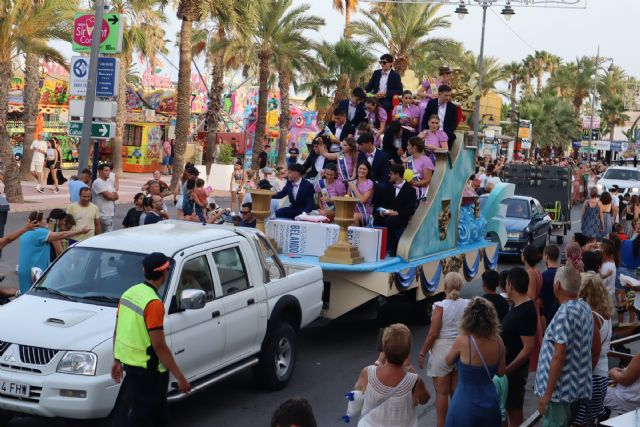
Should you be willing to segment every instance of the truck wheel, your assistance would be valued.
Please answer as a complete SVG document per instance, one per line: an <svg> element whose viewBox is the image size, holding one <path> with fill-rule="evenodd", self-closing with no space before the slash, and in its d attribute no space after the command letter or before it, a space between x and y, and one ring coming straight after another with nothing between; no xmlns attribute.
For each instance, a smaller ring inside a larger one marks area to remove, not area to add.
<svg viewBox="0 0 640 427"><path fill-rule="evenodd" d="M270 390L279 390L285 387L289 381L294 369L297 357L296 336L294 328L288 323L279 321L275 323L265 338L260 355L260 360L253 370L255 380L264 387Z"/></svg>

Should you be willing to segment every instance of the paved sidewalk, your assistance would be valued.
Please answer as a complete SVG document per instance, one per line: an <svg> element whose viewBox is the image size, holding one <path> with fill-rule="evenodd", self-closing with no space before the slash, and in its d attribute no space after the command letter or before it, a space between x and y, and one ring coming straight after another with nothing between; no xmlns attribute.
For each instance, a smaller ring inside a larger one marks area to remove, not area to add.
<svg viewBox="0 0 640 427"><path fill-rule="evenodd" d="M24 199L24 203L12 203L10 207L10 212L27 212L38 209L43 210L47 210L55 208L65 208L70 204L69 197L68 186L66 183L60 187L62 192L55 194L51 188L47 188L44 194L40 193L35 190L35 180L31 181L22 181L22 188ZM152 178L152 174L124 173L124 176L120 179L119 198L116 204L128 204L133 202L133 196L140 191L143 185ZM62 172L67 179L75 173L75 171L67 170ZM228 196L227 192L214 191L214 195L220 197ZM170 184L171 176L163 176L162 180Z"/></svg>

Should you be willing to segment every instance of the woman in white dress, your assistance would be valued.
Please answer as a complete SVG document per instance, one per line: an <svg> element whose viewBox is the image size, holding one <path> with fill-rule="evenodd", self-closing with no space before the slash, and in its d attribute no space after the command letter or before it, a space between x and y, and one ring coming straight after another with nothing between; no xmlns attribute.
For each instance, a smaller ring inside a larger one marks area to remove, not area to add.
<svg viewBox="0 0 640 427"><path fill-rule="evenodd" d="M437 427L444 427L448 408L449 399L453 395L457 381L456 371L445 363L445 358L459 333L458 325L470 300L460 298L460 291L463 281L462 276L456 272L449 272L444 278L445 300L433 303L433 310L430 328L419 355L419 367L423 370L427 353L430 352L427 367L427 375L433 378L434 387L436 392L436 411Z"/></svg>
<svg viewBox="0 0 640 427"><path fill-rule="evenodd" d="M411 346L411 334L408 328L402 324L393 324L385 329L382 339L383 351L387 361L381 366L372 365L363 369L356 383L354 393L364 394L364 400L357 427L418 427L416 407L427 403L430 397L425 384L418 374L405 370L403 364L410 354Z"/></svg>

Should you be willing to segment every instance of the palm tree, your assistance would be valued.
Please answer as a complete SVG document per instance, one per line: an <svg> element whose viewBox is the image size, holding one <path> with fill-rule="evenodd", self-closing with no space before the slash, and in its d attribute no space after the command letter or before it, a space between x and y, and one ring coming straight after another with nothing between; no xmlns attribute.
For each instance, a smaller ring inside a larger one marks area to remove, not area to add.
<svg viewBox="0 0 640 427"><path fill-rule="evenodd" d="M540 148L554 148L561 147L566 148L572 139L579 139L580 133L578 128L577 117L570 103L556 96L551 95L547 95L543 97L538 96L522 98L520 105L520 114L522 119L531 120L534 131L532 135L532 143Z"/></svg>
<svg viewBox="0 0 640 427"><path fill-rule="evenodd" d="M31 147L34 137L39 110L40 90L44 76L41 75L39 68L41 60L54 62L66 67L67 63L65 58L60 52L52 50L50 53L56 56L41 57L34 53L28 52L25 53L25 63L24 78L23 99L24 111L23 116L25 132L23 142L23 155L20 166L20 176L22 180L28 180L31 178L30 165L33 153ZM74 18L73 13L75 9L69 8L66 13L63 19L70 21ZM41 7L45 0L33 0L34 7ZM71 32L67 36L67 40L71 40ZM46 41L40 42L46 44Z"/></svg>
<svg viewBox="0 0 640 427"><path fill-rule="evenodd" d="M573 105L576 115L580 114L584 100L590 96L593 83L593 76L595 72L595 64L593 60L587 57L577 59L575 63L573 62L560 66L555 74L550 79L550 85L553 87L558 87L563 98L570 99Z"/></svg>
<svg viewBox="0 0 640 427"><path fill-rule="evenodd" d="M112 0L112 10L127 18L123 20L124 24L122 50L118 56L120 60L120 79L118 91L118 107L116 117L116 134L112 154L112 161L114 168L114 172L120 176L123 172L122 165L122 150L125 127L126 113L126 106L127 76L133 63L133 55L135 51L148 60L150 67L155 68L156 54L166 52L163 27L166 22L166 17L162 11L164 0Z"/></svg>
<svg viewBox="0 0 640 427"><path fill-rule="evenodd" d="M59 53L47 45L47 40L68 40L72 23L67 19L70 11L75 10L75 3L67 0L49 0L40 5L31 0L5 0L0 6L0 68L0 157L5 167L5 193L8 201L14 203L23 203L23 198L18 167L13 156L7 129L7 121L9 84L12 74L12 63L19 51L28 52L43 57L60 57Z"/></svg>
<svg viewBox="0 0 640 427"><path fill-rule="evenodd" d="M193 23L199 21L202 15L203 9L203 0L179 0L177 12L177 17L182 21L181 26L179 44L179 62L177 92L176 119L175 139L173 147L174 161L173 173L171 181L170 188L174 188L183 172L184 166L184 154L185 154L191 115L191 90L192 36Z"/></svg>
<svg viewBox="0 0 640 427"><path fill-rule="evenodd" d="M503 67L503 71L505 76L508 80L508 85L510 92L510 101L512 109L511 119L515 119L515 112L517 104L517 91L518 85L522 80L523 75L522 71L522 67L520 63L514 61Z"/></svg>
<svg viewBox="0 0 640 427"><path fill-rule="evenodd" d="M333 8L340 13L345 15L345 20L344 37L350 40L351 36L351 30L350 26L351 20L351 15L356 12L358 5L358 0L333 0Z"/></svg>
<svg viewBox="0 0 640 427"><path fill-rule="evenodd" d="M272 65L277 55L286 52L285 61L292 61L288 38L288 35L294 35L295 44L303 42L301 32L296 31L298 27L303 28L316 29L325 22L320 18L304 14L309 8L308 4L292 8L293 0L256 1L257 24L249 36L249 42L243 47L248 55L248 63L258 63L258 72L259 90L256 126L253 144L252 168L257 168L259 156L262 150L265 139L268 94ZM292 78L286 75L280 85L281 89L287 84L286 80ZM281 93L281 99L284 95L288 104L288 84L285 93ZM281 114L288 115L284 108L281 104ZM278 50L281 44L287 45L282 47L281 51Z"/></svg>
<svg viewBox="0 0 640 427"><path fill-rule="evenodd" d="M542 90L544 73L549 70L549 64L555 59L552 59L553 55L546 51L542 50L543 51L535 51L533 58L533 71L535 72L537 87L536 93L540 94Z"/></svg>
<svg viewBox="0 0 640 427"><path fill-rule="evenodd" d="M243 55L232 47L244 44L239 41L246 37L243 26L252 27L255 23L256 18L252 0L217 0L210 3L210 8L208 12L214 27L202 27L194 31L192 42L193 56L204 54L207 62L211 69L211 81L208 93L209 102L206 115L207 127L207 147L205 153L205 163L208 173L214 160L213 156L216 151L216 137L222 117L222 99L224 87L223 82L225 71L230 68L235 69L240 67L241 59Z"/></svg>
<svg viewBox="0 0 640 427"><path fill-rule="evenodd" d="M533 96L533 88L532 81L534 76L535 66L533 56L529 55L522 61L522 63L524 73L525 93L527 96Z"/></svg>
<svg viewBox="0 0 640 427"><path fill-rule="evenodd" d="M437 16L441 6L427 3L391 3L390 8L390 14L386 15L364 12L366 20L353 22L351 31L355 35L361 36L367 45L381 53L389 53L394 56L394 67L402 76L407 69L412 68L412 59L424 52L428 52L445 47L455 42L447 38L441 38L429 37L434 31L447 28L451 25L446 16Z"/></svg>
<svg viewBox="0 0 640 427"><path fill-rule="evenodd" d="M290 109L289 94L292 78L295 72L318 69L316 58L311 54L312 43L303 33L309 31L316 31L326 23L321 17L305 15L309 8L309 4L304 4L289 12L290 19L282 19L282 24L272 36L274 41L274 60L278 75L278 84L280 96L279 136L278 149L278 165L285 165L288 142L288 133L290 122Z"/></svg>
<svg viewBox="0 0 640 427"><path fill-rule="evenodd" d="M484 56L483 61L483 83L480 92L481 96L485 95L490 91L495 89L495 85L505 77L504 67L499 63L498 59L488 56ZM478 72L478 57L471 51L466 51L459 63L455 64L460 67L464 75L470 78L474 76L477 82Z"/></svg>
<svg viewBox="0 0 640 427"><path fill-rule="evenodd" d="M344 93L340 93L338 83L342 77L346 75L346 80L349 85L361 81L374 59L363 44L357 41L349 40L343 38L334 44L323 42L315 46L317 61L320 66L319 70L311 74L305 83L301 84L300 89L310 94L305 101L306 103L315 102L315 107L318 112L318 117L324 117L330 112L335 100L344 98Z"/></svg>
<svg viewBox="0 0 640 427"><path fill-rule="evenodd" d="M614 132L616 126L624 126L625 124L630 118L625 112L626 108L625 107L623 98L620 96L615 96L603 100L601 107L601 116L605 126L605 130L609 135L610 141L614 141Z"/></svg>

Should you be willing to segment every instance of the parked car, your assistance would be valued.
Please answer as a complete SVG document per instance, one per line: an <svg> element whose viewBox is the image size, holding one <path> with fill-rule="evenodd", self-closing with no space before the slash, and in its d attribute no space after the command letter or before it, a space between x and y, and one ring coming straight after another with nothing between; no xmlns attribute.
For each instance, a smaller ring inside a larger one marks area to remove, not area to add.
<svg viewBox="0 0 640 427"><path fill-rule="evenodd" d="M615 185L619 186L619 194L624 194L626 193L640 195L640 172L637 168L624 166L610 166L601 177L596 186L599 194L605 191L610 191L611 187Z"/></svg>
<svg viewBox="0 0 640 427"><path fill-rule="evenodd" d="M111 380L110 371L113 360L113 336L117 307L121 294L131 286L143 281L141 263L144 256L157 250L173 258L170 276L159 292L166 309L165 328L166 338L178 365L192 384L192 394L244 368L252 367L256 381L270 389L282 389L291 378L297 359L296 332L318 317L322 308L322 271L316 266L283 264L264 235L253 229L200 224L177 221L166 221L154 225L124 229L94 237L70 247L39 277L29 291L0 309L0 323L4 325L0 333L0 414L6 421L14 412L49 417L84 419L109 417L112 425L123 425L123 397L119 398L120 386ZM169 389L169 401L184 399L172 378Z"/></svg>
<svg viewBox="0 0 640 427"><path fill-rule="evenodd" d="M520 255L525 247L530 244L534 245L542 250L546 244L552 221L550 217L546 212L537 199L530 197L517 195L503 200L502 204L506 205L506 212L505 217L501 219L504 223L507 230L507 234L508 240L505 246L500 250L500 254L507 255ZM484 195L481 198L481 204L488 195Z"/></svg>

